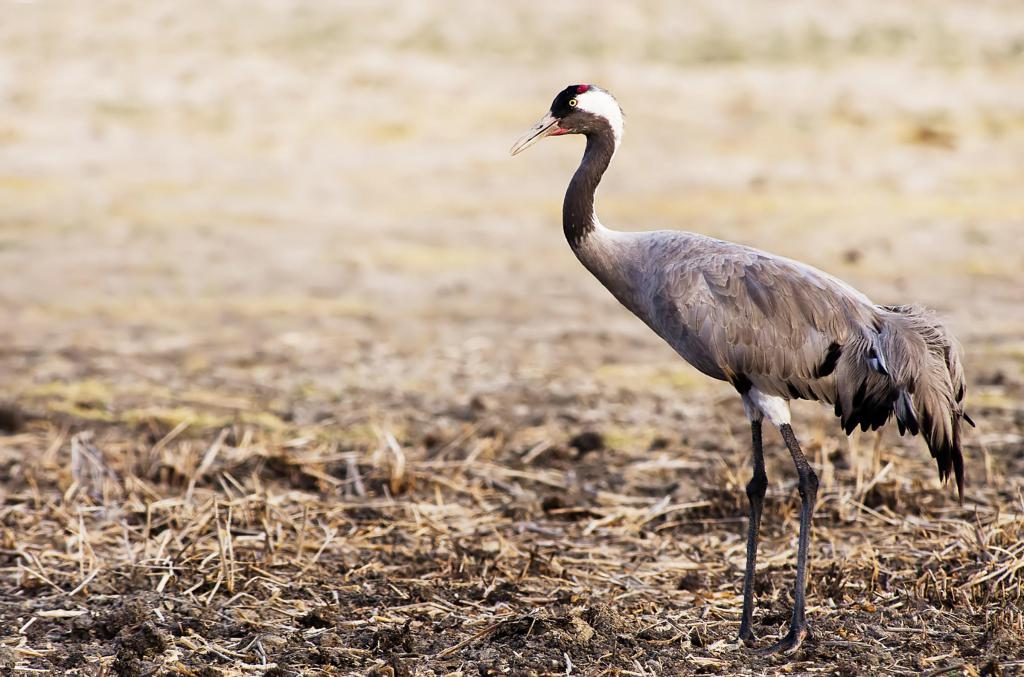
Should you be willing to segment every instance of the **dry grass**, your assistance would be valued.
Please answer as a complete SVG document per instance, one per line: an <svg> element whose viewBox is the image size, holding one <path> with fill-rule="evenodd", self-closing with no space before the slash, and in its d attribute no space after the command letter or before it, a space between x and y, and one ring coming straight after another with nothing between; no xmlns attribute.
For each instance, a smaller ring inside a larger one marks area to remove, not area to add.
<svg viewBox="0 0 1024 677"><path fill-rule="evenodd" d="M937 483L919 447L893 457L872 435L855 438L857 450L839 445L819 427L804 439L823 480L815 527L809 613L816 636L794 661L757 658L736 642L745 519L745 434L737 406L687 417L687 438L608 447L600 433L568 440L564 425L506 416L517 405L477 399L404 422L404 436L377 426L373 443L341 446L328 435L340 420L273 430L240 424L205 429L184 421L171 428L157 417L142 424L104 425L46 415L1 440L5 501L0 513L3 572L3 661L22 670L68 670L84 664L92 674L228 674L271 673L409 674L546 673L671 674L787 671L906 674L936 670L1019 670L1024 636L1021 589L1024 574L1024 504L1007 478L1024 470L1020 434L985 433L971 445L971 483L963 509ZM775 442L758 584L758 628L766 641L786 624L798 510L791 475ZM1020 419L1024 411L980 410L986 421ZM635 406L620 399L607 407L620 410Z"/></svg>

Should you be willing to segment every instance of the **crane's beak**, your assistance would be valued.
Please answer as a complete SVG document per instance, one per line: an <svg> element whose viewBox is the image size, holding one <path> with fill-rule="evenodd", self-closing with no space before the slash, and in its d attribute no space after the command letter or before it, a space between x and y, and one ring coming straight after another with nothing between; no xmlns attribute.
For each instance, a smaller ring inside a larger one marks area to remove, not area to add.
<svg viewBox="0 0 1024 677"><path fill-rule="evenodd" d="M510 150L511 155L514 156L528 148L544 137L551 135L556 135L566 133L558 126L559 120L549 112L538 122L532 127L515 142Z"/></svg>

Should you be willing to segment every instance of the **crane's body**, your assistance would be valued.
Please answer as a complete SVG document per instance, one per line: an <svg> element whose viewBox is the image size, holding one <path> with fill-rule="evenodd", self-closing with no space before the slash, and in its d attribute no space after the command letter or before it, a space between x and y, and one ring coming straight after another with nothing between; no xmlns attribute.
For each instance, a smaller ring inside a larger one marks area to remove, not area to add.
<svg viewBox="0 0 1024 677"><path fill-rule="evenodd" d="M802 504L793 618L787 636L769 651L795 651L807 634L804 608L807 550L818 479L802 452L790 424L790 399L810 399L832 404L847 434L856 427L876 429L895 416L901 432L924 435L943 479L953 474L962 497L963 473L960 433L965 390L959 345L930 313L916 306L879 306L844 282L813 267L738 244L681 231L623 232L604 228L594 212L595 191L623 136L622 112L612 95L592 85L574 85L558 94L548 114L513 147L514 155L545 136L582 133L588 139L584 156L566 191L563 212L564 235L580 261L622 304L644 322L690 364L708 376L730 382L740 394L751 425L754 473L747 490L751 505L740 639L752 642L753 580L761 511L767 483L762 453L761 422L765 418L778 427L796 463Z"/></svg>
<svg viewBox="0 0 1024 677"><path fill-rule="evenodd" d="M691 365L712 378L731 382L730 372L746 374L762 393L793 398L785 379L813 371L834 339L845 340L859 323L871 322L878 314L875 306L864 295L839 280L809 266L740 245L697 234L679 231L621 232L600 227L576 250L585 267L627 308L648 325ZM799 333L801 353L774 368L756 365L757 356L731 353L763 343L758 324L773 328L779 307L798 297L784 296L807 285L826 293L822 316L809 316L816 325L829 325L825 332L803 320L800 326L786 328ZM829 384L800 380L799 385L831 403ZM719 329L731 324L736 325L728 330L727 343L721 342ZM735 322L741 314L745 322Z"/></svg>

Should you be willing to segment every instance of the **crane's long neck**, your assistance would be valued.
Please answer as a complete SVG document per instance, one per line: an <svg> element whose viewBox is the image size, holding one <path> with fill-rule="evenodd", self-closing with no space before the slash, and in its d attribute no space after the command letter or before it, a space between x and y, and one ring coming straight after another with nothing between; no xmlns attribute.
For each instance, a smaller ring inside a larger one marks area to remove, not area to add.
<svg viewBox="0 0 1024 677"><path fill-rule="evenodd" d="M571 180L565 195L563 206L563 230L570 245L575 251L589 237L593 234L598 223L594 208L594 198L597 187L613 156L616 148L616 136L609 125L587 133L587 144L581 163Z"/></svg>

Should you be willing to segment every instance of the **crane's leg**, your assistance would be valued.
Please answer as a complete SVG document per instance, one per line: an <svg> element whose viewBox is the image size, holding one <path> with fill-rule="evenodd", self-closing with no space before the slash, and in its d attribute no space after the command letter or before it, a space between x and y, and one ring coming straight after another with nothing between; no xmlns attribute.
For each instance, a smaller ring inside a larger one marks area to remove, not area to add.
<svg viewBox="0 0 1024 677"><path fill-rule="evenodd" d="M738 639L749 645L757 640L752 628L753 596L753 585L759 533L764 498L767 485L767 477L765 471L762 444L762 426L761 419L751 420L753 463L753 476L745 488L750 504L750 513L746 551L746 566L743 590L743 606Z"/></svg>
<svg viewBox="0 0 1024 677"><path fill-rule="evenodd" d="M794 653L809 633L805 617L805 601L807 562L811 523L818 486L818 478L805 457L789 423L783 423L779 428L796 466L799 478L798 488L801 499L800 525L798 547L796 580L794 586L794 607L789 631L783 639L765 651L765 653Z"/></svg>

